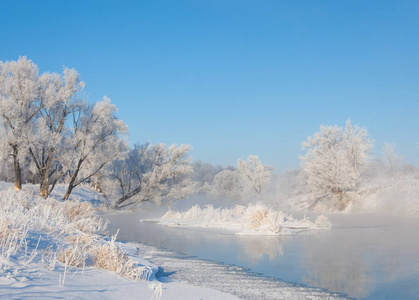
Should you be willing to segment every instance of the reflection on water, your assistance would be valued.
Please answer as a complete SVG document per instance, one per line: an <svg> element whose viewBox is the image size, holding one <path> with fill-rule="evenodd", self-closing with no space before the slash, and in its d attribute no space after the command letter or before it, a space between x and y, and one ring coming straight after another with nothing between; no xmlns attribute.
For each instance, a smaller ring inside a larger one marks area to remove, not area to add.
<svg viewBox="0 0 419 300"><path fill-rule="evenodd" d="M138 214L109 215L111 232L120 228L119 239L136 241L181 252L198 257L242 266L267 276L279 278L286 281L326 288L334 292L342 292L359 299L418 299L419 287L419 221L415 219L398 218L400 219L365 216L336 216L332 218L334 229L323 231L306 231L294 236L281 237L269 236L239 236L217 232L190 229L170 228L151 223L140 223Z"/></svg>
<svg viewBox="0 0 419 300"><path fill-rule="evenodd" d="M238 241L241 245L243 252L237 253L239 262L248 262L252 265L256 265L261 261L266 260L273 261L279 259L283 254L283 250L282 243L286 237L266 236L255 236L253 237L245 237L241 239L238 239Z"/></svg>
<svg viewBox="0 0 419 300"><path fill-rule="evenodd" d="M302 261L302 268L307 270L303 277L303 281L309 285L323 287L331 291L341 291L355 298L362 298L368 295L368 289L370 285L370 275L367 273L370 268L368 260L360 252L359 244L350 239L346 235L323 233L330 236L322 237L318 235L306 240L305 246L304 257Z"/></svg>

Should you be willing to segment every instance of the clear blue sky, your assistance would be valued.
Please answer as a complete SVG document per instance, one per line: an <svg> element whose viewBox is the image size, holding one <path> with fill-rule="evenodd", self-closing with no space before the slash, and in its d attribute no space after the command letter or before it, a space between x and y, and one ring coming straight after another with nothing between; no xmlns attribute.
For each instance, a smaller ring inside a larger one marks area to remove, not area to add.
<svg viewBox="0 0 419 300"><path fill-rule="evenodd" d="M405 156L405 162L417 164L419 155L415 142L419 141L419 1L311 0L232 1L228 0L210 1L201 0L187 1L0 1L0 60L15 60L24 55L31 59L44 71L61 72L63 65L75 68L81 73L90 101L96 101L107 95L119 109L119 117L129 125L131 142L187 143L193 146L192 155L194 159L225 165L235 165L238 158L244 158L249 154L259 155L263 163L271 164L279 171L298 167L302 142L323 124L343 126L347 118L367 129L375 142L375 156L380 157L384 142L395 143L397 152Z"/></svg>

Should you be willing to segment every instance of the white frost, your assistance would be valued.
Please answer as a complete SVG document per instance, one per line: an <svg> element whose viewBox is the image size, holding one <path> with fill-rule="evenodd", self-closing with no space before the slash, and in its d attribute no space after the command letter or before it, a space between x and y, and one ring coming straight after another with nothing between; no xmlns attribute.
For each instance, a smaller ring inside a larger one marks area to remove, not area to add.
<svg viewBox="0 0 419 300"><path fill-rule="evenodd" d="M233 231L237 234L260 235L285 235L292 234L305 229L323 229L330 228L331 225L326 216L319 216L315 223L307 219L299 220L281 211L274 210L273 208L260 203L255 204L250 204L246 206L238 205L231 209L225 208L215 208L211 205L207 205L202 210L197 204L185 212L169 210L158 222L169 226L211 228L225 229Z"/></svg>

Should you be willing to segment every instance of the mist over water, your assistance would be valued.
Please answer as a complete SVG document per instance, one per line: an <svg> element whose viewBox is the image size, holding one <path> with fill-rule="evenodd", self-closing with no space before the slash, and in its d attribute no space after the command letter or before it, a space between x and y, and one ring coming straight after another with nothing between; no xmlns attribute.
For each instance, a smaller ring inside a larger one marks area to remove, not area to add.
<svg viewBox="0 0 419 300"><path fill-rule="evenodd" d="M169 228L153 223L140 223L140 219L145 217L140 213L107 216L110 221L110 232L120 229L118 239L142 242L153 246L166 248L202 258L236 265L248 268L265 276L274 277L284 281L324 288L334 292L341 292L358 299L416 299L419 292L419 242L418 238L419 222L416 218L404 216L374 215L337 215L330 217L333 225L332 230L306 231L293 236L239 236L222 232L191 229Z"/></svg>

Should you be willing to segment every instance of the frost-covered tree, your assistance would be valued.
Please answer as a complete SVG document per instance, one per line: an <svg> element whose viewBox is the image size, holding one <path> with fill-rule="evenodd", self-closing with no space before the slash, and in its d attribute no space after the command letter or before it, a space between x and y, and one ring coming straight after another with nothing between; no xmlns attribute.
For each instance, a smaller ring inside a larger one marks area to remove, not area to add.
<svg viewBox="0 0 419 300"><path fill-rule="evenodd" d="M259 156L249 155L246 161L239 159L237 168L229 167L218 173L214 177L212 183L205 184L203 189L209 196L217 198L222 198L234 200L241 200L250 197L258 196L262 194L267 185L271 182L273 169L272 167L262 164L258 157Z"/></svg>
<svg viewBox="0 0 419 300"><path fill-rule="evenodd" d="M77 186L93 177L103 170L111 162L117 159L123 159L127 147L125 141L121 139L121 135L127 133L127 127L124 122L116 118L115 113L117 110L115 105L111 104L110 99L105 97L103 101L98 102L93 105L86 105L79 113L74 115L74 126L71 134L65 140L65 146L66 152L60 159L62 167L69 179L68 185L64 199L68 199L73 189Z"/></svg>
<svg viewBox="0 0 419 300"><path fill-rule="evenodd" d="M223 198L235 200L239 200L243 198L245 189L245 183L243 175L236 170L226 169L216 174L211 185L206 185L204 188L208 194L212 197L217 198Z"/></svg>
<svg viewBox="0 0 419 300"><path fill-rule="evenodd" d="M178 146L174 145L167 147L163 144L150 145L149 143L143 145L136 145L130 152L126 160L115 161L112 165L113 168L108 180L103 185L103 189L108 196L118 197L114 203L114 207L119 208L129 205L142 203L146 201L154 203L159 203L163 200L173 201L184 198L196 192L197 188L197 184L189 178L193 170L190 157L188 155L191 146L185 145Z"/></svg>
<svg viewBox="0 0 419 300"><path fill-rule="evenodd" d="M238 172L245 176L248 180L250 185L255 192L260 195L262 191L272 179L272 175L273 169L271 166L263 165L259 159L259 157L254 155L249 155L246 161L239 159L238 162L238 169L237 167Z"/></svg>
<svg viewBox="0 0 419 300"><path fill-rule="evenodd" d="M14 180L13 158L9 155L10 151L10 147L5 141L3 138L0 138L0 181L13 182Z"/></svg>
<svg viewBox="0 0 419 300"><path fill-rule="evenodd" d="M402 161L402 157L398 155L395 151L395 146L396 145L392 144L385 143L383 149L383 153L385 157L391 176L394 176L397 169L399 168Z"/></svg>
<svg viewBox="0 0 419 300"><path fill-rule="evenodd" d="M26 134L33 131L34 122L37 118L42 107L40 99L40 88L38 72L38 67L30 60L25 57L22 57L15 61L0 62L0 117L2 129L2 141L6 146L1 148L4 155L13 157L14 173L14 184L15 190L21 190L22 186L22 174L21 165L22 161L27 154L26 141Z"/></svg>
<svg viewBox="0 0 419 300"><path fill-rule="evenodd" d="M357 125L352 125L351 121L349 118L346 122L344 136L345 146L347 150L349 160L354 172L360 173L362 166L363 168L369 159L371 151L373 147L373 141L368 137L368 133L365 128L361 128Z"/></svg>
<svg viewBox="0 0 419 300"><path fill-rule="evenodd" d="M86 104L77 97L77 93L85 86L80 80L77 70L65 68L62 76L56 73L45 73L39 77L39 89L41 105L39 112L39 119L34 130L27 135L29 151L33 161L32 169L39 174L40 182L40 195L46 197L50 194L55 185L64 173L64 171L59 161L59 157L63 154L65 148L64 137L69 134L69 117Z"/></svg>
<svg viewBox="0 0 419 300"><path fill-rule="evenodd" d="M316 133L306 141L302 143L303 149L307 150L304 156L300 157L302 167L307 177L308 182L313 192L320 196L314 204L322 198L320 197L330 194L337 195L340 200L345 192L355 188L359 182L361 169L366 163L369 157L370 150L372 149L372 142L368 137L366 129L360 128L357 125L353 127L348 119L345 129L335 126L321 126L320 131Z"/></svg>
<svg viewBox="0 0 419 300"><path fill-rule="evenodd" d="M200 183L201 186L205 184L211 184L214 178L214 176L223 170L222 166L215 166L210 163L204 163L201 161L195 161L193 164L193 173L191 174L191 178L195 181Z"/></svg>

